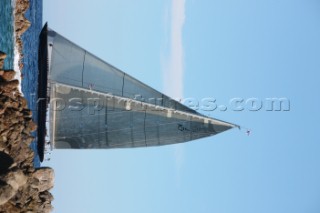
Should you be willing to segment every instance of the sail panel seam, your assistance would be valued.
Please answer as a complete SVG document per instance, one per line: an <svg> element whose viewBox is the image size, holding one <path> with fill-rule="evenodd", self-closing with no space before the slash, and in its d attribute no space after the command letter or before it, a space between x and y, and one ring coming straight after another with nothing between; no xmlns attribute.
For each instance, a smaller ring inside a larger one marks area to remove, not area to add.
<svg viewBox="0 0 320 213"><path fill-rule="evenodd" d="M84 56L83 62L82 75L82 87L84 87L83 82L84 84L84 70L85 62L87 51L85 51Z"/></svg>

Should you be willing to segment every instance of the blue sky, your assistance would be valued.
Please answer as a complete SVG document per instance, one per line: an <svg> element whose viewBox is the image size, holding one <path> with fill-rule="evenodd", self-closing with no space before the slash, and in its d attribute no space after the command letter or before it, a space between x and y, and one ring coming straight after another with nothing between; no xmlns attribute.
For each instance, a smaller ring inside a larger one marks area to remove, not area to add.
<svg viewBox="0 0 320 213"><path fill-rule="evenodd" d="M245 0L241 1L177 0L150 1L144 0L93 0L84 2L55 0L44 2L44 21L48 21L51 28L108 62L156 89L178 98L192 98L199 101L205 98L215 99L217 106L226 105L228 110L199 111L213 117L242 125L253 130L249 138L244 131L232 130L213 137L183 144L153 148L118 150L54 150L50 161L44 164L54 168L56 175L55 187L53 188L55 212L142 212L253 213L283 213L320 212L319 154L320 148L317 132L320 118L318 93L319 89L320 47L320 2L315 0ZM267 111L267 98L287 98L290 102L290 111ZM229 101L235 98L243 99L244 111L235 111ZM263 103L261 110L251 111L250 97Z"/></svg>

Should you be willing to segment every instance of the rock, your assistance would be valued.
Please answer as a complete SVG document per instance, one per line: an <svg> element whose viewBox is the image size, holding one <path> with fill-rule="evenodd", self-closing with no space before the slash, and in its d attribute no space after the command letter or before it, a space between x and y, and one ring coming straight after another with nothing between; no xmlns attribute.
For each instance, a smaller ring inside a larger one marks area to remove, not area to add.
<svg viewBox="0 0 320 213"><path fill-rule="evenodd" d="M35 170L33 166L34 153L29 146L34 139L31 135L31 132L36 130L37 126L32 120L32 112L27 107L27 103L26 99L22 97L17 88L20 83L16 80L12 80L13 71L1 71L0 94L0 150L3 156L9 155L12 161L9 166L3 166L4 160L0 159L5 172L0 177L0 213L5 212L51 212L53 208L51 202L53 199L52 195L47 191L53 187L54 179L54 174L52 169L46 168Z"/></svg>
<svg viewBox="0 0 320 213"><path fill-rule="evenodd" d="M32 132L36 130L37 128L37 126L31 119L26 122L25 130L29 132Z"/></svg>
<svg viewBox="0 0 320 213"><path fill-rule="evenodd" d="M19 95L19 93L18 88L2 88L1 83L3 82L0 82L0 94L2 94L4 96L9 97L13 99L17 99Z"/></svg>
<svg viewBox="0 0 320 213"><path fill-rule="evenodd" d="M27 177L28 179L27 183L26 183L17 190L9 184L5 184L5 187L0 188L0 202L1 200L0 208L0 212L11 212L9 213L18 212L37 212L42 213L47 212L51 212L53 208L51 204L53 197L50 192L45 190L41 192L37 188L33 188L32 185L34 182L38 182L38 179L34 178L34 174L37 172L29 173ZM41 173L37 174L38 175Z"/></svg>
<svg viewBox="0 0 320 213"><path fill-rule="evenodd" d="M26 12L28 9L30 5L30 2L26 0L17 0L16 2L16 6L15 8L16 14L20 14Z"/></svg>
<svg viewBox="0 0 320 213"><path fill-rule="evenodd" d="M53 197L48 190L52 188L54 183L54 171L50 168L45 168L35 169L33 165L34 153L30 148L30 144L34 139L31 132L36 130L37 126L32 120L32 111L28 110L27 102L18 89L19 81L14 78L16 73L12 70L3 70L3 66L6 54L0 51L0 171L0 213L16 213L27 212L34 213L38 212L40 213L51 212L53 208L51 204ZM24 14L28 9L30 5L29 0L15 0L15 6L14 10L15 20L15 40L20 57L19 63L19 67L23 68L23 44L21 36L31 25L30 21L26 19Z"/></svg>
<svg viewBox="0 0 320 213"><path fill-rule="evenodd" d="M17 140L18 137L21 133L19 131L13 130L13 132L12 130L8 136L8 138L10 141L14 141Z"/></svg>
<svg viewBox="0 0 320 213"><path fill-rule="evenodd" d="M32 116L32 111L25 109L21 108L21 109L22 112L24 117L27 118L31 118ZM19 106L21 107L21 105Z"/></svg>
<svg viewBox="0 0 320 213"><path fill-rule="evenodd" d="M17 190L21 187L26 184L27 180L27 178L25 174L20 170L15 170L10 172L3 178L2 179L3 181L12 186L13 189Z"/></svg>
<svg viewBox="0 0 320 213"><path fill-rule="evenodd" d="M49 168L42 168L35 171L32 176L35 180L31 185L32 188L36 188L41 192L48 190L52 188L54 184L54 173L53 169Z"/></svg>
<svg viewBox="0 0 320 213"><path fill-rule="evenodd" d="M2 152L8 154L8 152L6 152L7 146L3 141L2 137L0 137L0 152Z"/></svg>
<svg viewBox="0 0 320 213"><path fill-rule="evenodd" d="M0 205L2 205L7 202L16 194L19 188L25 185L27 181L27 178L20 169L15 171L11 171L1 178L1 181L5 183L6 184L2 187L0 187Z"/></svg>
<svg viewBox="0 0 320 213"><path fill-rule="evenodd" d="M17 80L12 80L14 81L0 82L0 89L4 90L5 91L11 91L15 89L19 86L19 81Z"/></svg>
<svg viewBox="0 0 320 213"><path fill-rule="evenodd" d="M6 99L8 100L4 103L4 107L7 108L12 108L16 110L19 110L19 103L11 99Z"/></svg>
<svg viewBox="0 0 320 213"><path fill-rule="evenodd" d="M53 197L51 193L47 191L44 191L39 194L39 198L44 201L52 201L53 199Z"/></svg>
<svg viewBox="0 0 320 213"><path fill-rule="evenodd" d="M4 60L6 57L6 53L5 53L1 51L0 52L0 60Z"/></svg>
<svg viewBox="0 0 320 213"><path fill-rule="evenodd" d="M12 70L7 70L9 71L4 71L1 73L0 71L0 75L2 79L6 81L10 81L14 79L16 72Z"/></svg>
<svg viewBox="0 0 320 213"><path fill-rule="evenodd" d="M5 112L6 108L5 106L1 105L0 106L0 115L1 115Z"/></svg>
<svg viewBox="0 0 320 213"><path fill-rule="evenodd" d="M15 195L17 191L13 189L13 187L7 184L5 185L0 187L0 206L6 203Z"/></svg>
<svg viewBox="0 0 320 213"><path fill-rule="evenodd" d="M6 57L6 54L5 53L0 51L0 69L2 69L4 64L4 61Z"/></svg>
<svg viewBox="0 0 320 213"><path fill-rule="evenodd" d="M29 110L29 111L31 110L27 109L27 100L24 98L20 96L19 97L18 95L17 100L19 103L20 104L19 108Z"/></svg>
<svg viewBox="0 0 320 213"><path fill-rule="evenodd" d="M34 137L29 135L23 134L22 133L22 138L23 142L29 146L34 139Z"/></svg>
<svg viewBox="0 0 320 213"><path fill-rule="evenodd" d="M22 16L19 16L19 20L16 20L15 25L15 30L18 36L20 36L31 26L31 22L24 17L24 15L20 15Z"/></svg>

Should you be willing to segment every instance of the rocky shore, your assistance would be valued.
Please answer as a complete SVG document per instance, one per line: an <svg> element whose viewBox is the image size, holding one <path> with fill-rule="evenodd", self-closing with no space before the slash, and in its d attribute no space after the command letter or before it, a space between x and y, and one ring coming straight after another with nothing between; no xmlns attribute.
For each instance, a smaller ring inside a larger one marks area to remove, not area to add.
<svg viewBox="0 0 320 213"><path fill-rule="evenodd" d="M49 191L53 187L54 177L54 171L50 168L41 168L35 169L33 165L34 153L29 146L34 139L30 134L36 130L37 126L32 120L32 113L27 107L27 100L23 97L18 88L21 83L15 78L16 72L13 70L3 70L3 65L6 54L0 51L0 213L43 212L51 212L52 208L51 202L53 198ZM29 6L29 0L17 0L15 7L15 34L16 42L19 47L20 59L19 66L21 70L23 66L22 60L22 44L21 35L30 27L30 22L25 18L24 14Z"/></svg>
<svg viewBox="0 0 320 213"><path fill-rule="evenodd" d="M21 37L24 32L31 26L31 22L26 18L24 14L28 9L30 5L29 0L16 0L14 12L15 19L14 17L15 23L15 41L18 47L18 51L20 56L19 59L19 67L21 71L23 67L23 61L22 63L23 56L23 52L22 50L23 46Z"/></svg>

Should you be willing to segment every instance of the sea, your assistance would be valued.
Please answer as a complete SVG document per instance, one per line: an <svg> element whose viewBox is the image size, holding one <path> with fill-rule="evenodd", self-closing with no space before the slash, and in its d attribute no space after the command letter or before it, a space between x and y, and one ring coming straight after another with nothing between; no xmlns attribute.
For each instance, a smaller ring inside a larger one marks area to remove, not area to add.
<svg viewBox="0 0 320 213"><path fill-rule="evenodd" d="M24 16L31 22L30 28L22 35L23 47L23 57L22 59L24 67L20 70L17 63L19 56L17 53L17 47L15 46L14 23L13 8L15 4L15 0L1 0L0 7L0 50L7 54L4 65L4 69L13 69L20 72L21 80L21 90L24 96L27 100L29 109L33 111L33 119L37 124L37 109L38 65L38 57L39 35L43 26L42 20L43 2L42 0L29 0L30 6ZM35 139L30 145L31 149L35 152L34 165L36 168L40 167L40 163L39 156L37 152L37 133L36 131L32 133Z"/></svg>

